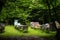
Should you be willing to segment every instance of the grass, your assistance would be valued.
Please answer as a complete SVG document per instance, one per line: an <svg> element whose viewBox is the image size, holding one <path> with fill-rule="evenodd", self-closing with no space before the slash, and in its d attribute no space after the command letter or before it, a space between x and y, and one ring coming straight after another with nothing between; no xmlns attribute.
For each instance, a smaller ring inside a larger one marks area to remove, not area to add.
<svg viewBox="0 0 60 40"><path fill-rule="evenodd" d="M22 31L18 31L18 30L14 28L14 26L9 25L5 27L5 32L4 33L0 33L0 36L6 36L4 37L13 36L53 36L57 33L55 32L51 32L47 33L42 31L43 30L39 30L31 29L29 26L28 31L28 33L23 33Z"/></svg>

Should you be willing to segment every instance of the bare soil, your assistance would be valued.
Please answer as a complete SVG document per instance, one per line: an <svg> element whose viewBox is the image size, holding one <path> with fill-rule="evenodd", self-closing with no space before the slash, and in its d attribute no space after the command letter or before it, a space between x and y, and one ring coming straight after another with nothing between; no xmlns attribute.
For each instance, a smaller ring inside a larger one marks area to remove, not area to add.
<svg viewBox="0 0 60 40"><path fill-rule="evenodd" d="M28 36L19 37L15 36L17 37L13 36L15 37L0 37L0 40L56 40L55 37L41 37L33 36L29 37L31 36L27 37Z"/></svg>

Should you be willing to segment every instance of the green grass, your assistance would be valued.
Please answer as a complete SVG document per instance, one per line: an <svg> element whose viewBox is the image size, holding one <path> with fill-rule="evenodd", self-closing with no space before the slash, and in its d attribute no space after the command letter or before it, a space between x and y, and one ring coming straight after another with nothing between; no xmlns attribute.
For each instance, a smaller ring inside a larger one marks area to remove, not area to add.
<svg viewBox="0 0 60 40"><path fill-rule="evenodd" d="M11 26L6 26L5 28L5 32L4 33L0 33L0 36L7 36L5 37L12 36L53 36L57 33L55 32L51 32L47 33L42 31L43 30L39 30L31 29L29 26L28 31L28 33L23 33L23 32L18 30L13 27L15 26L13 26L9 25Z"/></svg>

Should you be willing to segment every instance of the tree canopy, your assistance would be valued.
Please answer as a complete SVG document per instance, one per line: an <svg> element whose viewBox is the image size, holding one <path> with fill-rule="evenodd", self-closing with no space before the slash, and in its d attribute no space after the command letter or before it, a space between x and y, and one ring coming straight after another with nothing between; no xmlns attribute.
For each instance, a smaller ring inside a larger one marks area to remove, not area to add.
<svg viewBox="0 0 60 40"><path fill-rule="evenodd" d="M1 14L0 14L0 21L4 21L6 19L6 20L11 18L15 18L15 19L18 18L20 21L22 21L22 22L27 22L27 21L39 21L39 22L42 21L43 22L44 20L47 19L47 21L50 20L49 15L54 14L53 10L51 9L56 8L57 6L59 6L60 2L59 0L53 0L53 1L52 0L6 0L5 5L2 8L1 12L0 12ZM48 9L51 10L51 13L50 14L48 14ZM56 11L56 13L58 13L57 16L59 18L60 14L59 14L60 12L59 13ZM46 18L44 19L44 17ZM54 9L54 10L56 10ZM50 7L49 6L50 6ZM49 7L49 8L48 8ZM50 8L50 9L49 8ZM48 17L48 18L47 17ZM55 18L55 17L54 18Z"/></svg>

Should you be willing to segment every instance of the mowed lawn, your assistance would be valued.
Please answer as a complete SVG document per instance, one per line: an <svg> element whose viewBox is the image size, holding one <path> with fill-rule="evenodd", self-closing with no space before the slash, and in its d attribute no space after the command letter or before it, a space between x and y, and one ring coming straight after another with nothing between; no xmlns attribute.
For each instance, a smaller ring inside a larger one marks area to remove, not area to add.
<svg viewBox="0 0 60 40"><path fill-rule="evenodd" d="M15 28L14 26L10 25L9 25L5 27L5 32L4 33L0 33L0 36L7 36L5 37L12 36L53 36L57 33L55 32L51 32L47 33L41 30L36 30L29 27L28 29L28 33L23 33L23 32L16 29Z"/></svg>

